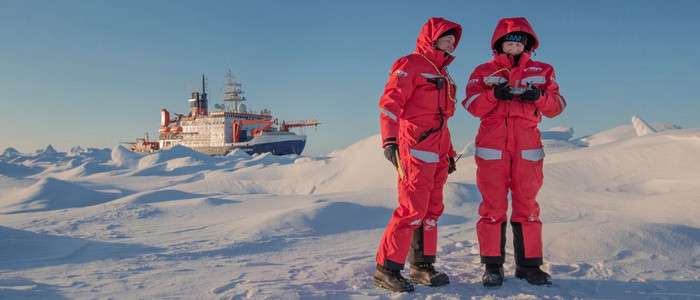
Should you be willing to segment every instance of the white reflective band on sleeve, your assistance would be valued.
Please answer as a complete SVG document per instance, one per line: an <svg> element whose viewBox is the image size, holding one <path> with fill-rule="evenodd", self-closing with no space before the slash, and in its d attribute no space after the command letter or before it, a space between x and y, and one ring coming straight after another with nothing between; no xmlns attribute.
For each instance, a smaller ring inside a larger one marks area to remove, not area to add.
<svg viewBox="0 0 700 300"><path fill-rule="evenodd" d="M534 84L545 84L546 82L546 80L544 76L531 76L523 79L522 82L523 85Z"/></svg>
<svg viewBox="0 0 700 300"><path fill-rule="evenodd" d="M488 148L476 147L476 150L475 155L485 160L500 160L502 157L502 152L499 150L490 149Z"/></svg>
<svg viewBox="0 0 700 300"><path fill-rule="evenodd" d="M503 82L507 82L507 81L504 77L496 76L491 76L487 77L484 77L483 79L485 84L499 84Z"/></svg>
<svg viewBox="0 0 700 300"><path fill-rule="evenodd" d="M396 115L395 115L391 112L385 109L381 108L380 109L380 113L382 113L390 117L391 118L395 121L397 121L397 119Z"/></svg>
<svg viewBox="0 0 700 300"><path fill-rule="evenodd" d="M522 150L521 153L523 159L531 161L538 161L544 158L545 157L545 153L543 149L533 149L529 150Z"/></svg>
<svg viewBox="0 0 700 300"><path fill-rule="evenodd" d="M468 99L469 100L465 103L464 107L467 108L468 108L471 103L480 95L480 93L475 95L474 95Z"/></svg>
<svg viewBox="0 0 700 300"><path fill-rule="evenodd" d="M560 103L560 104L563 110L566 106L566 103L563 98L562 96L558 95L558 96Z"/></svg>
<svg viewBox="0 0 700 300"><path fill-rule="evenodd" d="M437 153L431 152L412 149L410 149L410 154L414 157L422 161L429 163L435 163L439 162L439 156Z"/></svg>
<svg viewBox="0 0 700 300"><path fill-rule="evenodd" d="M429 79L442 78L443 76L437 74L425 73L421 73L421 77L422 76Z"/></svg>

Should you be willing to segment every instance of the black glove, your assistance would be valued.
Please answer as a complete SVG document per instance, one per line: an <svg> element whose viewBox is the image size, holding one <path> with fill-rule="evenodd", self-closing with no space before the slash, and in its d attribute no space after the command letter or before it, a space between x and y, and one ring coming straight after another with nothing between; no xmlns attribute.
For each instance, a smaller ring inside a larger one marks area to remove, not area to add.
<svg viewBox="0 0 700 300"><path fill-rule="evenodd" d="M456 162L454 157L449 157L449 161L448 174L450 174L457 170L456 166Z"/></svg>
<svg viewBox="0 0 700 300"><path fill-rule="evenodd" d="M392 144L387 144L384 148L384 154L388 161L389 160L396 169L398 167L397 156L398 149L398 145L394 143L390 143Z"/></svg>
<svg viewBox="0 0 700 300"><path fill-rule="evenodd" d="M511 100L514 96L511 92L510 85L509 87L508 82L504 82L495 86L494 91L494 97L500 100Z"/></svg>
<svg viewBox="0 0 700 300"><path fill-rule="evenodd" d="M520 95L520 99L524 101L536 101L540 98L541 94L541 93L540 89L536 88L532 88L528 90L527 90Z"/></svg>

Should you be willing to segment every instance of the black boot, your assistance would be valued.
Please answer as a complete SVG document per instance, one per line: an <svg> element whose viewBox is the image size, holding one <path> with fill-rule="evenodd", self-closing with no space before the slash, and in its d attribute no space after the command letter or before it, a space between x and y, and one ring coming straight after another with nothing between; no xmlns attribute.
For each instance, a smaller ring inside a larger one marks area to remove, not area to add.
<svg viewBox="0 0 700 300"><path fill-rule="evenodd" d="M421 284L432 287L441 286L449 284L449 278L446 273L441 272L437 272L434 267L432 263L422 263L418 264L411 264L409 272L409 279L413 282L417 284Z"/></svg>
<svg viewBox="0 0 700 300"><path fill-rule="evenodd" d="M483 285L486 287L490 287L501 286L503 282L504 278L504 270L502 264L486 264L485 272L482 277Z"/></svg>
<svg viewBox="0 0 700 300"><path fill-rule="evenodd" d="M528 281L532 285L540 286L542 285L547 286L551 286L552 282L551 281L551 276L547 273L541 270L539 266L531 267L526 267L516 266L515 278L524 279Z"/></svg>
<svg viewBox="0 0 700 300"><path fill-rule="evenodd" d="M412 283L400 275L400 270L390 270L383 266L378 264L374 276L374 285L378 287L384 288L396 292L411 292L415 290Z"/></svg>

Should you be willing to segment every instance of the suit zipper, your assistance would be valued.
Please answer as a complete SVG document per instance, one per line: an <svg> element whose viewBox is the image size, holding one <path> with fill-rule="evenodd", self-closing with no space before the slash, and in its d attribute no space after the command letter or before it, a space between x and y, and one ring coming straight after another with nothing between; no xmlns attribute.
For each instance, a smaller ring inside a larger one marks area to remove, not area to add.
<svg viewBox="0 0 700 300"><path fill-rule="evenodd" d="M510 112L509 110L505 119L505 124L507 128L507 132L505 144L506 148L507 149L509 134L510 136L510 130L508 130L508 118L510 114Z"/></svg>
<svg viewBox="0 0 700 300"><path fill-rule="evenodd" d="M505 118L505 125L508 126L508 121L507 121L510 115L510 103L508 103L508 109L507 114Z"/></svg>

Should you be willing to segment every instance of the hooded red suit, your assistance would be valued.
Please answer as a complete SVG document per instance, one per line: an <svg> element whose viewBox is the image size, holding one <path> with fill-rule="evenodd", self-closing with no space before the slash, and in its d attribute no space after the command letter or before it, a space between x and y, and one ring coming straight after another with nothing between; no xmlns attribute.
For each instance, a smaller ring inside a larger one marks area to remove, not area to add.
<svg viewBox="0 0 700 300"><path fill-rule="evenodd" d="M508 202L507 196L510 189L512 201L511 224L513 228L516 265L524 266L538 266L542 264L542 224L539 218L539 207L536 196L543 183L543 164L544 152L538 127L542 115L552 118L560 114L566 106L564 98L560 95L553 68L548 64L531 60L529 51L534 51L538 45L538 40L531 26L525 18L510 18L500 20L496 27L491 43L495 57L491 61L477 67L471 75L467 87L467 97L461 104L473 115L482 119L476 140L477 185L483 197L479 210L481 218L476 225L482 263L491 264L503 264L505 257L504 252ZM521 101L517 95L510 101L495 99L493 86L507 81L511 87L525 87L528 83L541 90L541 97L535 101ZM510 32L524 32L530 35L528 46L516 63L512 56L496 51L501 45L500 39Z"/></svg>
<svg viewBox="0 0 700 300"><path fill-rule="evenodd" d="M443 51L435 49L434 45L441 35L451 29L455 30L455 49L460 39L462 30L460 25L441 18L431 18L423 27L418 39L415 53L400 58L392 66L384 93L379 100L381 132L384 146L390 143L397 143L399 147L399 176L398 183L399 205L386 229L381 241L377 256L377 263L391 269L402 269L410 248L411 252L409 259L412 263L434 262L437 244L437 221L443 210L443 187L447 179L448 157L455 157L446 120L454 114L456 87L445 67L455 58ZM441 90L436 89L436 77L446 82ZM423 134L432 130L435 131L422 140Z"/></svg>

